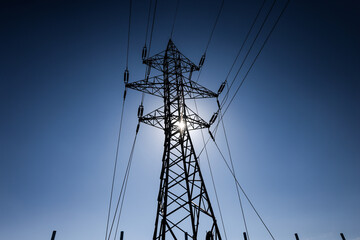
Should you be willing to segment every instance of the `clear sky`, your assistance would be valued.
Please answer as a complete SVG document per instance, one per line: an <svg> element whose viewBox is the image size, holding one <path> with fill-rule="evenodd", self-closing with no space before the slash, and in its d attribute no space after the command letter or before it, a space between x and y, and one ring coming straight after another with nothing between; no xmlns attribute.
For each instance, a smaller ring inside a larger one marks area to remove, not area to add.
<svg viewBox="0 0 360 240"><path fill-rule="evenodd" d="M108 204L124 86L123 73L125 67L128 13L128 1L5 1L0 8L0 107L0 240L30 239L37 240L50 239L52 230L58 231L56 240L104 239ZM355 1L294 1L289 6L224 118L238 178L277 240L294 239L293 233L298 232L301 240L323 240L340 239L339 233L344 232L348 240L360 240L360 64L359 3ZM142 124L140 131L119 229L125 230L125 240L151 239L154 225L163 140L163 132ZM209 48L199 83L215 91L224 79L262 0L225 1L223 10ZM180 0L179 11L172 40L186 56L197 63L203 53L221 0ZM210 157L229 240L242 239L243 225L233 180L212 143L209 146ZM133 11L129 65L132 81L140 80L145 72L141 62L141 51L144 44L148 1L133 0ZM129 90L127 98L116 188L117 194L137 124L136 113L141 97L140 93ZM152 55L165 49L170 34L176 1L159 0L151 51ZM271 240L246 203L245 210L248 221L250 238L254 240ZM202 116L207 120L216 109L215 100L203 100L200 104ZM205 157L200 159L204 175L218 219L219 218ZM145 114L162 104L153 97L145 97ZM222 132L216 137L222 150L227 152ZM201 149L200 132L194 134L196 149ZM272 21L286 1L278 1ZM266 32L270 29L270 24L265 27Z"/></svg>

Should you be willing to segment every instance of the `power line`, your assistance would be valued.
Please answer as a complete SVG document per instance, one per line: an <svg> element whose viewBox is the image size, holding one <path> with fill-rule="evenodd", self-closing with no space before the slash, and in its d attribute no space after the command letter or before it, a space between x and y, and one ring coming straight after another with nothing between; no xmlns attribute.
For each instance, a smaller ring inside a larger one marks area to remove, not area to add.
<svg viewBox="0 0 360 240"><path fill-rule="evenodd" d="M145 44L143 48L142 56L143 60L149 55L150 55L150 53L152 41L153 32L155 23L156 12L157 6L157 0L155 0L155 4L153 13L152 24L150 34L149 46L149 50L148 52L146 46L148 35L148 33L150 21L151 12L152 0L150 0L148 12L147 25L146 29ZM146 67L145 72L145 79L147 79L149 74L150 74L150 68L148 67ZM145 99L145 94L143 93L142 92L141 102L140 106L143 107L144 97Z"/></svg>
<svg viewBox="0 0 360 240"><path fill-rule="evenodd" d="M152 41L153 32L155 23L156 14L157 6L157 1L159 0L155 0L155 4L153 14L152 23L150 35L149 48L148 56L149 54L150 56L150 53Z"/></svg>
<svg viewBox="0 0 360 240"><path fill-rule="evenodd" d="M151 9L152 4L152 0L150 0L149 3L148 15L147 20L146 32L145 39L145 48L146 46L148 35L148 33L150 21Z"/></svg>
<svg viewBox="0 0 360 240"><path fill-rule="evenodd" d="M287 0L287 1L283 8L281 12L270 31L267 36L260 49L253 61L248 70L237 89L235 93L231 99L225 110L220 117L214 129L214 136L215 136L221 120L222 120L230 105L234 99L239 90L246 79L248 75L255 63L263 49L270 37L277 25L283 14L288 6L288 5L290 2L290 0ZM208 137L208 140L207 140L205 145L200 152L198 156L199 158L202 153L205 147L208 143L211 137ZM223 104L220 109L222 110L223 108Z"/></svg>
<svg viewBox="0 0 360 240"><path fill-rule="evenodd" d="M116 176L117 165L118 161L118 156L120 143L122 127L124 110L125 105L126 93L126 86L125 89L123 100L122 108L120 118L120 123L118 135L117 145L115 159L114 164L114 168L113 172L111 190L109 204L107 220L106 228L105 239L106 240L108 233L110 215L112 202L113 192L114 188L114 184ZM128 29L127 44L126 65L126 69L124 75L125 84L127 80L128 81L129 74L128 67L129 51L130 45L131 22L132 10L132 0L129 0L129 14Z"/></svg>
<svg viewBox="0 0 360 240"><path fill-rule="evenodd" d="M130 2L129 7L129 16L128 31L127 47L126 67L127 70L128 68L128 64L129 54L130 38L131 21L132 9L132 0L128 1Z"/></svg>
<svg viewBox="0 0 360 240"><path fill-rule="evenodd" d="M174 17L173 21L172 30L171 28L170 40L172 38L175 24L176 19L178 11L179 5L180 0L177 0L176 8Z"/></svg>
<svg viewBox="0 0 360 240"><path fill-rule="evenodd" d="M237 179L234 173L231 169L224 156L218 145L215 140L213 141L221 156L225 163L227 167L234 179L237 184L241 190L251 206L254 211L266 229L270 235L273 240L275 240L275 239L271 232L263 220L258 212L249 198L240 184Z"/></svg>
<svg viewBox="0 0 360 240"><path fill-rule="evenodd" d="M213 186L218 207L221 221L224 232L225 239L227 239L227 236L224 222L222 214L218 197L217 193L214 179L208 154L206 147L204 136L202 129L201 130L202 139L203 141L207 159L207 161L209 168ZM222 0L218 13L216 17L215 22L212 29L207 43L206 46L204 54L201 58L205 59L206 53L210 43L212 39L213 34L217 24L223 8L224 2L224 0ZM196 83L197 81L198 83L201 74L202 72L202 68L201 68L197 77ZM196 101L196 99L194 99L194 101L196 109L196 113L198 114L198 109Z"/></svg>
<svg viewBox="0 0 360 240"><path fill-rule="evenodd" d="M137 136L139 128L139 123L136 130L136 132L135 137L133 143L132 148L127 165L121 188L120 193L118 198L116 207L111 226L109 232L108 237L107 235L107 240L110 240L111 235L114 225L118 212L120 205L120 209L119 216L120 218L122 206L121 199L124 199L124 197L127 185L127 180L129 175L133 157L133 153L134 151L137 138ZM121 206L120 204L121 202Z"/></svg>
<svg viewBox="0 0 360 240"><path fill-rule="evenodd" d="M252 43L245 56L232 81L229 88L228 89L222 102L222 105L224 105L230 90L234 83L237 77L248 57L253 47L261 32L264 26L274 7L277 0L274 0L261 25Z"/></svg>
<svg viewBox="0 0 360 240"><path fill-rule="evenodd" d="M226 84L227 84L227 80L243 48L259 16L265 4L266 0L264 0L259 10L258 11L256 16L253 21L251 26L244 40L240 49L237 54L236 58L235 58L231 67L225 79ZM210 137L209 137L204 146L200 152L198 156L200 156L208 143L210 139ZM223 101L226 100L231 86L229 87L228 85L228 89L223 99ZM214 136L216 134L218 126L219 126L220 120L219 121L216 125L214 132ZM198 82L201 72L202 69L201 68L197 79L196 82ZM233 83L236 78L234 78L232 82ZM220 111L222 107L220 107L219 111ZM221 7L219 12L220 14L221 9Z"/></svg>
<svg viewBox="0 0 360 240"><path fill-rule="evenodd" d="M266 0L264 0L261 5L252 23L250 28L247 33L243 42L233 62L225 79L226 84L228 88L228 92L230 88L227 83L227 80L233 68L249 37L259 17L261 12L264 7ZM239 203L241 210L243 220L246 233L249 239L250 240L250 234L249 236L246 220L242 203L238 186L235 180L235 185ZM221 117L221 121L227 146L228 151L232 169L235 175L234 165L233 164L232 157L228 140L224 123L224 121ZM220 116L222 115L221 110L219 112ZM226 99L227 94L224 98L226 101Z"/></svg>
<svg viewBox="0 0 360 240"><path fill-rule="evenodd" d="M122 195L121 203L119 212L118 217L116 229L114 237L114 240L116 239L117 234L120 220L123 206L126 190L129 177L130 173L131 163L132 165L133 158L135 147L136 142L137 138L137 132L136 134L133 143L129 159L130 163L128 174L127 174L125 182L125 186L124 191Z"/></svg>
<svg viewBox="0 0 360 240"><path fill-rule="evenodd" d="M155 4L153 13L152 24L150 34L149 46L149 50L147 54L144 55L148 56L150 55L150 53L152 41L153 32L154 28L156 15L157 5L157 0L155 0ZM147 79L147 78L150 73L150 67L147 67L145 71L145 79ZM145 95L146 94L142 93L141 104L142 107L143 105L144 99ZM150 13L151 3L150 4L149 9L149 13ZM151 15L149 14L148 19L149 21L149 16ZM147 36L147 33L146 34Z"/></svg>
<svg viewBox="0 0 360 240"><path fill-rule="evenodd" d="M253 21L251 26L247 33L245 38L235 58L233 62L225 79L226 82L239 56L242 51L244 46L248 39L254 27L255 23L256 23L261 12L265 4L266 0L264 0L256 15L256 16Z"/></svg>
<svg viewBox="0 0 360 240"><path fill-rule="evenodd" d="M221 209L217 192L214 178L210 162L209 157L209 155L207 149L205 145L205 138L203 133L203 129L199 130L201 131L202 140L205 147L205 151L208 165L211 177L212 183L213 186L216 199L218 208L219 210L220 217L222 224L222 225L224 232L225 239L227 240L227 236L225 226ZM196 112L198 115L198 109L197 104L195 98L194 100Z"/></svg>
<svg viewBox="0 0 360 240"><path fill-rule="evenodd" d="M117 217L117 220L115 235L115 239L118 230L120 218L124 201L131 166L137 137L139 124L138 125L133 144L125 174L122 185L113 219L108 237L109 240ZM223 121L223 117L228 109L234 98L238 92L240 88L264 47L274 29L286 8L289 2L289 0L288 1L285 6L260 49L253 61L245 76L241 82L234 95L231 99L220 119L222 121L225 134L226 134L224 125ZM255 208L239 183L236 178L231 156L230 150L229 148L229 153L232 166L232 170L230 167L217 144L213 138L215 144L223 158L228 168L232 174L236 183L236 186L240 187L241 190L257 215L271 236L273 240L275 240L273 236ZM131 15L131 11L132 1L130 0L130 7L129 22L128 35L127 54L126 65L126 69L128 69L128 63L130 35ZM156 0L154 10L151 29L150 36L149 49L149 53L150 53L152 38L155 22L156 13L157 5L157 0ZM224 4L224 0L223 0L218 14L216 18L215 23L211 32L209 40L206 46L205 54L207 50L212 37L214 32L215 27L217 23ZM116 169L114 169L114 174L113 179L112 190L110 200L109 212L110 212L112 199L114 181ZM179 4L179 0L178 1L174 21L172 28L171 35L172 36ZM214 186L216 197L217 195L213 177L209 160L208 158L208 162L211 173L212 179ZM205 144L205 140L203 136L204 147L207 155L208 155L206 147L208 140ZM230 87L231 87L237 76L243 64L242 64L235 77ZM106 231L108 232L110 213L108 216L107 229ZM119 134L117 152L116 156L118 152L120 138L120 132ZM250 48L249 52L251 51L252 47L258 36L258 34ZM148 32L147 28L145 43L146 44ZM216 131L218 130L219 121L216 126ZM239 200L242 208L239 192L238 191ZM225 233L225 229L223 221L222 216L221 217ZM220 108L220 111L224 106L225 102ZM220 206L218 201L219 210L221 215ZM226 137L228 149L229 147L228 141ZM271 12L273 5L272 6L268 14ZM258 33L262 30L263 24ZM248 55L247 54L244 60L245 61ZM268 15L267 16L264 22L266 22ZM141 106L143 103L143 97L142 99ZM148 25L149 23L149 16L148 18ZM122 110L122 112L124 108L124 104ZM121 123L122 121L122 115L121 117ZM199 74L200 77L201 70ZM227 92L226 96L229 94ZM116 168L116 163L114 168ZM116 162L117 160L117 156L116 157ZM225 235L226 238L226 232Z"/></svg>
<svg viewBox="0 0 360 240"><path fill-rule="evenodd" d="M253 61L250 67L246 73L243 79L237 89L235 93L231 99L225 110L223 114L224 115L228 109L242 85L249 73L259 56L263 49L270 37L278 23L286 9L290 1L291 0L287 0L287 1L280 14L277 19L275 23L268 34L260 49Z"/></svg>
<svg viewBox="0 0 360 240"><path fill-rule="evenodd" d="M214 179L208 154L206 147L206 145L203 132L201 128L202 141L203 140L205 150L207 159L207 161L209 168L213 186L218 207L221 221L224 232L225 239L227 239L227 236L224 222L221 210L217 193ZM215 29L222 11L224 3L224 0L222 0L218 13L216 17L215 22L211 31L208 42L207 43L204 54L204 55L201 57L205 59L206 53L210 43ZM202 68L201 68L197 77L196 83L197 81L198 83L201 74L202 72ZM194 99L194 101L196 109L196 113L198 114L198 109L196 101L196 99Z"/></svg>
<svg viewBox="0 0 360 240"><path fill-rule="evenodd" d="M206 46L204 53L202 57L203 61L205 60L206 53L212 39L213 35L214 32L220 16L223 8L224 2L224 0L222 0L219 10L217 15L213 26L207 43ZM198 83L201 74L202 72L202 68L201 68L197 77L196 83L197 81Z"/></svg>
<svg viewBox="0 0 360 240"><path fill-rule="evenodd" d="M117 144L116 153L115 157L113 174L112 179L111 192L110 196L108 212L106 229L105 240L106 240L108 232L108 229L110 216L112 201L114 186L114 185L116 174L118 160L118 156L120 143L122 127L123 120L123 116L125 104L125 99L124 97L123 101L120 119L120 124L118 133L118 137Z"/></svg>
<svg viewBox="0 0 360 240"><path fill-rule="evenodd" d="M222 0L217 16L215 20L215 22L211 31L211 33L205 49L205 53L206 53L210 43L215 29L217 24L223 8L224 2L224 0Z"/></svg>
<svg viewBox="0 0 360 240"><path fill-rule="evenodd" d="M225 113L241 86L257 59L264 47L271 35L282 16L286 9L290 1L291 0L288 0L282 10L271 30L267 36L258 53L252 63L249 69L243 79L240 86L237 89L229 104L225 110L219 121L219 122L222 120ZM273 240L276 240L267 226L254 206L250 200L242 187L238 181L236 177L235 172L231 169L224 156L216 142L213 138L216 147L218 150L227 167L234 178L235 181L241 190L253 209L256 214L270 235Z"/></svg>
<svg viewBox="0 0 360 240"><path fill-rule="evenodd" d="M231 165L231 167L235 177L236 177L235 172L232 156L231 152L227 135L225 127L224 121L225 120L221 119L223 129L226 143L228 152ZM242 203L238 186L235 180L235 185L237 193L238 199L240 205L242 216L244 223L245 230L249 240L250 240L250 237L248 231L245 215ZM219 111L220 116L221 115L221 111Z"/></svg>

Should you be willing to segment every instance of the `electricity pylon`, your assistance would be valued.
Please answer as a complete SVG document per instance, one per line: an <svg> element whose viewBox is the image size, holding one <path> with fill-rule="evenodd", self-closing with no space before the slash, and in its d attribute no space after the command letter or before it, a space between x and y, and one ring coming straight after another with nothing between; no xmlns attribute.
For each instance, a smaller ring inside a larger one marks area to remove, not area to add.
<svg viewBox="0 0 360 240"><path fill-rule="evenodd" d="M221 240L220 233L200 169L198 159L195 153L189 131L204 128L209 128L215 117L208 123L199 116L186 105L186 99L215 98L219 95L191 80L192 73L199 70L205 60L203 55L198 66L194 64L179 51L171 40L169 40L166 50L146 59L146 53L143 52L143 63L147 65L147 73L144 80L128 83L126 87L163 98L164 105L148 114L143 115L143 106L140 105L138 113L140 122L162 129L165 135L164 148L160 181L160 186L157 201L157 212L153 240L178 239L192 239ZM160 71L160 75L149 77L150 68Z"/></svg>

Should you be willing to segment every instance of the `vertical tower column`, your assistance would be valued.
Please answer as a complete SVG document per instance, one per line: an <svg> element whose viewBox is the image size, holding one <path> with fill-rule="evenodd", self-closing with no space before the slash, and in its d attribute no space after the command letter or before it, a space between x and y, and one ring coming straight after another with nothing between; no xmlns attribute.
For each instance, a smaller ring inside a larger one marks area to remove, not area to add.
<svg viewBox="0 0 360 240"><path fill-rule="evenodd" d="M220 233L200 169L189 131L202 128L208 128L209 124L202 119L186 106L186 99L192 99L216 97L216 94L194 82L190 78L192 71L200 68L183 56L170 39L165 51L144 60L144 63L162 72L162 75L151 77L148 81L143 80L128 84L127 87L163 98L164 105L150 113L140 118L140 121L163 130L165 135L164 148L160 178L160 184L157 202L157 210L153 240L178 239L183 239L186 232L189 239L212 239L221 240ZM189 72L189 77L184 76Z"/></svg>

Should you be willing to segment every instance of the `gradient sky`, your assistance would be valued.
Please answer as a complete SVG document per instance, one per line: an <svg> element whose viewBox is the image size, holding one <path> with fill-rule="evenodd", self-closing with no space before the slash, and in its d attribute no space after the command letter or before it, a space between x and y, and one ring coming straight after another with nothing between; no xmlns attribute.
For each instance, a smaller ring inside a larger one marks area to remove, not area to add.
<svg viewBox="0 0 360 240"><path fill-rule="evenodd" d="M122 79L125 66L128 14L128 1L8 1L0 6L0 107L0 240L28 239L49 240L53 229L59 231L55 240L104 239L106 219L124 84ZM340 239L339 233L344 232L348 240L360 240L360 50L359 19L360 5L355 1L323 1L292 1L244 84L224 118L238 178L277 240L294 239L293 234L298 231L301 240L323 240ZM141 125L120 226L128 240L150 239L153 231L164 133L149 126ZM225 77L256 12L261 4L261 0L225 1L224 8L207 53L207 57L200 79L201 84L216 91ZM220 0L200 1L181 0L173 40L179 49L196 64L202 55L220 4ZM225 222L228 239L242 239L243 226L233 180L213 144L209 144L209 153ZM141 63L141 51L144 43L148 2L134 0L129 65L131 75L130 82L143 78L144 67ZM117 193L137 124L136 113L141 97L140 93L129 90L127 99L117 182ZM165 49L170 33L176 1L159 0L151 53L156 53ZM256 218L249 205L244 205L252 240L270 240L269 236ZM200 103L202 116L207 120L216 109L215 100L204 100ZM145 114L161 104L154 97L145 97ZM202 157L203 172L214 206L215 201L207 167ZM196 149L201 147L199 133L194 133ZM222 133L217 138L221 148L226 152ZM277 14L286 1L280 1L275 10Z"/></svg>

